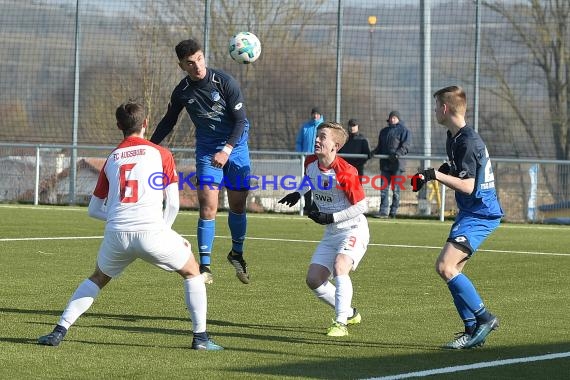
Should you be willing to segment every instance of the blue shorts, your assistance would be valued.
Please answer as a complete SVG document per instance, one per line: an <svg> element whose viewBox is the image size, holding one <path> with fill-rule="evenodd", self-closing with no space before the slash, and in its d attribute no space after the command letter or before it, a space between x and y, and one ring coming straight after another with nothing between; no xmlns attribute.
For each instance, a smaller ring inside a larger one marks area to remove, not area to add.
<svg viewBox="0 0 570 380"><path fill-rule="evenodd" d="M459 212L449 234L447 241L457 244L468 249L470 256L476 251L483 242L499 225L501 220L500 218L492 219L486 219L468 214Z"/></svg>
<svg viewBox="0 0 570 380"><path fill-rule="evenodd" d="M250 175L251 167L249 154L249 150L247 144L240 144L233 149L226 164L221 168L212 167L212 157L221 149L207 149L200 147L196 147L196 175L198 182L198 186L204 187L207 186L218 188L225 187L230 190L242 191L249 190L250 186Z"/></svg>

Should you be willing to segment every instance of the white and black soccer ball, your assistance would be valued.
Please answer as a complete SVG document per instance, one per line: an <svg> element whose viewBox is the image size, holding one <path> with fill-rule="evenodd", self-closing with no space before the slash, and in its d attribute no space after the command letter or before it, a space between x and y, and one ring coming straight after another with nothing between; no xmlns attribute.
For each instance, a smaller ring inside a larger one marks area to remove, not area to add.
<svg viewBox="0 0 570 380"><path fill-rule="evenodd" d="M229 54L233 60L241 64L247 64L255 62L259 57L261 53L261 44L258 38L255 34L248 32L239 32L230 39L229 46Z"/></svg>

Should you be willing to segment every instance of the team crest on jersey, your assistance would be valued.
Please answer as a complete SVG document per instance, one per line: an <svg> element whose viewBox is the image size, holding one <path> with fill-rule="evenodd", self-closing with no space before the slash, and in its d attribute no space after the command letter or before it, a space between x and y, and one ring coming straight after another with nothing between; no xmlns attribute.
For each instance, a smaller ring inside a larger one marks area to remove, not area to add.
<svg viewBox="0 0 570 380"><path fill-rule="evenodd" d="M218 91L212 91L211 96L212 100L215 101L221 100L220 99L220 95Z"/></svg>
<svg viewBox="0 0 570 380"><path fill-rule="evenodd" d="M332 178L331 178L328 176L318 176L317 179L317 187L322 190L330 190L332 187Z"/></svg>

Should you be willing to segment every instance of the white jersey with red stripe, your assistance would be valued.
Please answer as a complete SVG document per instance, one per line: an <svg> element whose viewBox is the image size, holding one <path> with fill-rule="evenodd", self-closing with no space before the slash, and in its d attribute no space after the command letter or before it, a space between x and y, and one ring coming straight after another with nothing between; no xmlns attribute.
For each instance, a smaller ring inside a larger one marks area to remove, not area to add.
<svg viewBox="0 0 570 380"><path fill-rule="evenodd" d="M170 183L177 183L178 179L172 154L168 150L140 137L131 136L124 139L108 157L100 173L96 187L93 194L100 199L106 199L107 215L106 231L144 231L161 230L166 227L163 217L163 189Z"/></svg>
<svg viewBox="0 0 570 380"><path fill-rule="evenodd" d="M359 179L357 169L351 165L342 158L337 156L328 169L320 166L316 155L311 155L306 158L305 163L305 172L306 178L310 180L314 203L316 204L320 212L327 213L335 213L344 210L365 199L365 192ZM351 228L358 223L366 223L366 217L361 214L353 218L345 221L332 224L335 228Z"/></svg>

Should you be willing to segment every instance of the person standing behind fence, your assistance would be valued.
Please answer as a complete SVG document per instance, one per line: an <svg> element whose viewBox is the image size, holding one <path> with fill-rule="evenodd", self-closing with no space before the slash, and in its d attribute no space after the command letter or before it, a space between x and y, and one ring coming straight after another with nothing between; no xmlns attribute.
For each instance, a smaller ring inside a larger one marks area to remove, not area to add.
<svg viewBox="0 0 570 380"><path fill-rule="evenodd" d="M368 141L364 135L359 132L359 125L357 119L350 119L348 122L348 128L349 136L347 141L338 152L340 154L361 154L367 156L362 158L352 157L343 157L347 162L356 168L360 177L364 176L364 166L368 159L371 153Z"/></svg>
<svg viewBox="0 0 570 380"><path fill-rule="evenodd" d="M455 191L455 196L459 212L452 226L446 242L434 264L438 275L446 282L458 313L466 329L443 347L451 349L468 349L482 345L489 333L499 327L499 319L489 312L471 281L462 272L465 265L485 239L499 226L503 212L496 195L494 176L488 152L484 142L474 129L466 125L465 116L467 100L464 90L457 86L450 86L434 92L435 104L435 112L438 123L447 128L446 152L450 162L442 164L438 170L429 168L414 175L411 181L412 191L417 192L429 181L436 180Z"/></svg>
<svg viewBox="0 0 570 380"><path fill-rule="evenodd" d="M297 134L295 146L296 152L309 153L313 154L315 147L315 143L317 132L317 127L324 122L324 118L319 108L314 106L311 110L311 118L304 123L300 128ZM304 194L304 212L308 213L310 209L312 201L311 197L311 193L310 191Z"/></svg>
<svg viewBox="0 0 570 380"><path fill-rule="evenodd" d="M88 210L89 216L106 221L104 237L99 250L95 271L77 287L61 316L59 321L51 333L38 339L38 345L58 346L64 338L68 330L82 314L88 310L103 288L114 278L118 276L133 262L139 258L167 271L175 271L183 277L184 296L193 324L193 337L192 348L200 350L221 350L222 348L210 340L206 331L207 298L205 285L188 241L171 229L179 208L178 179L172 154L167 150L144 139L148 123L146 111L141 102L129 101L116 108L117 125L124 135L124 139L108 157L98 179ZM148 179L157 174L161 175L160 183Z"/></svg>
<svg viewBox="0 0 570 380"><path fill-rule="evenodd" d="M382 183L380 195L381 200L378 214L373 215L374 217L385 218L395 218L400 204L400 186L403 186L402 178L402 174L405 170L405 162L402 158L408 153L411 141L411 133L402 121L398 111L390 111L387 121L388 125L381 130L379 134L377 146L371 153L375 154L388 155L389 157L380 159L380 169L382 177ZM391 189L392 191L392 200L390 204L389 195Z"/></svg>
<svg viewBox="0 0 570 380"><path fill-rule="evenodd" d="M232 248L226 258L234 268L238 279L247 285L250 281L247 265L243 257L243 248L247 228L246 207L249 185L244 179L250 176L250 163L248 139L250 125L246 115L243 96L237 81L228 74L220 70L207 67L201 45L194 38L179 42L175 49L179 61L178 66L188 74L176 87L172 93L167 112L157 126L150 140L158 144L171 132L177 122L180 113L185 107L195 127L196 147L196 178L198 182L197 190L200 213L197 229L197 236L200 259L200 270L207 284L212 283L211 258L215 234L219 192L222 185L226 187L229 205L228 223L232 239Z"/></svg>

